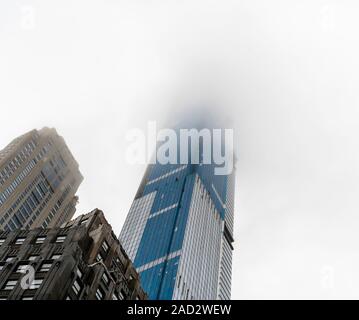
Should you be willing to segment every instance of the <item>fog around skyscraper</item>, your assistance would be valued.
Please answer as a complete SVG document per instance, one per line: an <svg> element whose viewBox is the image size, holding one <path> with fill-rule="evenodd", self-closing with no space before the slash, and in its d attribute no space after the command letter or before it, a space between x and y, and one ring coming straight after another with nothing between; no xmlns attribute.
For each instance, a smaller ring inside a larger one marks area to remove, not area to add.
<svg viewBox="0 0 359 320"><path fill-rule="evenodd" d="M78 1L46 2L32 1L2 2L0 6L0 149L15 137L35 128L54 127L64 138L79 164L85 178L78 192L80 202L77 208L78 213L88 212L97 207L104 211L114 230L120 231L146 166L128 164L124 156L128 143L125 138L127 130L138 127L145 131L148 120L156 120L160 125L208 105L236 130L238 154L236 184L232 298L357 298L359 259L357 253L359 219L357 198L359 169L358 136L358 47L356 40L358 5L355 1L283 1L246 0L242 1L124 1L112 2Z"/></svg>

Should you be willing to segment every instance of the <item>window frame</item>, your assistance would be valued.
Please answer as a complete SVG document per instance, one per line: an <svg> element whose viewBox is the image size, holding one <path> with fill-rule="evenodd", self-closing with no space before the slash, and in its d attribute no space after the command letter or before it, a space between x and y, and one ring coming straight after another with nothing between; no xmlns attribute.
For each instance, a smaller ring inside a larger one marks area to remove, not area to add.
<svg viewBox="0 0 359 320"><path fill-rule="evenodd" d="M26 237L17 237L15 240L14 244L17 245L21 245L26 241ZM22 240L19 242L17 241Z"/></svg>
<svg viewBox="0 0 359 320"><path fill-rule="evenodd" d="M108 253L108 252L110 248L110 247L106 240L104 240L101 245L101 248L105 251L103 252Z"/></svg>
<svg viewBox="0 0 359 320"><path fill-rule="evenodd" d="M108 286L111 280L109 275L105 272L104 271L101 277L101 280L103 283L104 284L107 286Z"/></svg>
<svg viewBox="0 0 359 320"><path fill-rule="evenodd" d="M2 289L3 290L9 291L13 290L16 286L18 282L18 280L7 280ZM12 283L12 285L9 284Z"/></svg>
<svg viewBox="0 0 359 320"><path fill-rule="evenodd" d="M81 292L82 288L81 284L77 281L77 280L76 278L71 287L73 292L74 292L76 296L79 296ZM78 286L78 288L76 287ZM77 286L76 285L77 283Z"/></svg>
<svg viewBox="0 0 359 320"><path fill-rule="evenodd" d="M45 260L40 266L40 268L38 272L49 272L51 269L53 265L53 261L51 260L52 261L47 260L47 261ZM49 267L45 268L44 267L46 266L45 265Z"/></svg>
<svg viewBox="0 0 359 320"><path fill-rule="evenodd" d="M38 236L37 238L36 236L35 243L36 244L43 244L45 242L46 238L46 236Z"/></svg>
<svg viewBox="0 0 359 320"><path fill-rule="evenodd" d="M101 288L99 287L98 287L95 293L95 296L97 300L103 300L105 296L105 294ZM101 296L99 299L98 292Z"/></svg>
<svg viewBox="0 0 359 320"><path fill-rule="evenodd" d="M83 277L83 273L81 269L77 267L76 270L76 272L77 278L82 279Z"/></svg>
<svg viewBox="0 0 359 320"><path fill-rule="evenodd" d="M16 258L16 256L7 256L5 260L5 262L8 262L6 263L14 261Z"/></svg>
<svg viewBox="0 0 359 320"><path fill-rule="evenodd" d="M21 273L21 274L25 273L27 267L31 266L30 265L29 263L21 262L17 265L15 272L16 273ZM23 267L25 268L20 268Z"/></svg>
<svg viewBox="0 0 359 320"><path fill-rule="evenodd" d="M67 237L67 235L58 235L55 240L55 243L64 243Z"/></svg>
<svg viewBox="0 0 359 320"><path fill-rule="evenodd" d="M35 290L40 288L44 280L43 278L39 278L37 279L33 279L33 280L30 285L29 288L31 290Z"/></svg>
<svg viewBox="0 0 359 320"><path fill-rule="evenodd" d="M37 259L39 256L40 255L29 255L28 258L29 261L33 261Z"/></svg>

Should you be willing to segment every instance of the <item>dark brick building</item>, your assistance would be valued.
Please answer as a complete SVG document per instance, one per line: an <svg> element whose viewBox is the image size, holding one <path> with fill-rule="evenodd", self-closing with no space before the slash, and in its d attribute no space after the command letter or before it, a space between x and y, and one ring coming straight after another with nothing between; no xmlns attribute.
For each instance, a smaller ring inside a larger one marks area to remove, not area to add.
<svg viewBox="0 0 359 320"><path fill-rule="evenodd" d="M8 299L13 300L51 299L58 300L112 300L147 299L146 295L140 286L139 277L136 271L105 218L101 210L95 209L90 213L79 217L63 225L59 228L6 231L0 231L0 300Z"/></svg>

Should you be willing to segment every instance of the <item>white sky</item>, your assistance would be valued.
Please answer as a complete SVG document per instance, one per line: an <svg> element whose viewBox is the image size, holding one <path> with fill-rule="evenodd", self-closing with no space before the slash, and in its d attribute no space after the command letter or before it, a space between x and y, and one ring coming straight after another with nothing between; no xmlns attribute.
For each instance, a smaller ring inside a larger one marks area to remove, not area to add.
<svg viewBox="0 0 359 320"><path fill-rule="evenodd" d="M53 125L64 137L79 163L85 179L79 191L80 201L77 213L85 213L96 207L103 210L118 235L143 173L144 167L127 165L124 157L127 144L125 136L128 129L145 126L147 119L160 121L190 112L189 106L215 101L224 118L230 119L236 128L239 154L235 214L235 243L232 290L234 299L264 298L359 298L359 219L358 215L359 141L359 47L357 39L359 5L357 1L282 0L200 1L104 0L20 1L0 2L0 147L4 146L12 139L30 129Z"/></svg>

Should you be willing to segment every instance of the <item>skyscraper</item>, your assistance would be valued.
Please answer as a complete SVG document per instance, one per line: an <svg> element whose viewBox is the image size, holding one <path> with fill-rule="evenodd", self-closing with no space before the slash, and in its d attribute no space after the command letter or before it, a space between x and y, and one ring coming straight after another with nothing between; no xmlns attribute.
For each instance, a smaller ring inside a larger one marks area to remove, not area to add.
<svg viewBox="0 0 359 320"><path fill-rule="evenodd" d="M197 164L152 164L148 166L124 224L120 237L120 241L139 272L142 286L151 299L159 299L172 300L183 299L187 300L198 299L208 300L212 299L227 300L231 297L231 281L233 229L234 194L234 171L227 175L214 175L214 164L205 164L201 162Z"/></svg>
<svg viewBox="0 0 359 320"><path fill-rule="evenodd" d="M56 129L44 128L38 131L33 130L15 139L4 149L0 151L0 228L9 231L20 228L50 227L58 226L71 219L74 214L76 204L78 199L75 194L83 178L79 170L78 165L68 148L63 138L57 134Z"/></svg>

